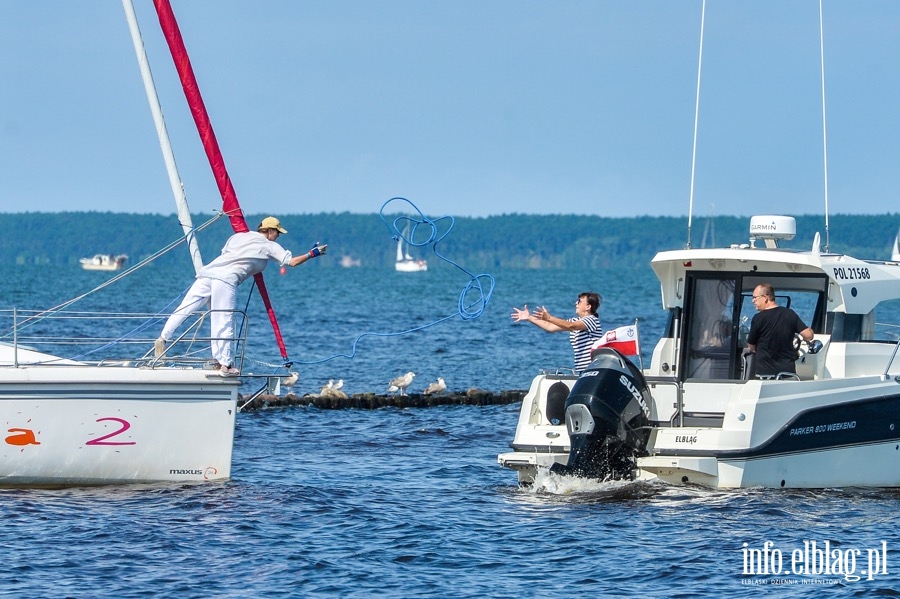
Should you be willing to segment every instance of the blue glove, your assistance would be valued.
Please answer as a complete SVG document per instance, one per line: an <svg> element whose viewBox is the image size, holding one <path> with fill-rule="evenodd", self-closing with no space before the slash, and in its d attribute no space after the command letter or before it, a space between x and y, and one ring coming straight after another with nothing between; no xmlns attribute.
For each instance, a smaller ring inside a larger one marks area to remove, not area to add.
<svg viewBox="0 0 900 599"><path fill-rule="evenodd" d="M310 259L314 258L326 253L327 245L319 246L317 241L314 246L308 253Z"/></svg>

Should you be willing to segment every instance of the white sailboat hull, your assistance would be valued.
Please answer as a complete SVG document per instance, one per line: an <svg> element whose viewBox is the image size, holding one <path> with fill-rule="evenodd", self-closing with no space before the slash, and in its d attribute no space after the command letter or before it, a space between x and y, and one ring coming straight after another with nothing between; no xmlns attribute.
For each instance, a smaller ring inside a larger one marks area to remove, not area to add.
<svg viewBox="0 0 900 599"><path fill-rule="evenodd" d="M90 366L0 367L0 419L4 424L3 441L0 445L0 486L55 486L166 482L222 481L230 477L238 382L220 377L214 371Z"/></svg>
<svg viewBox="0 0 900 599"><path fill-rule="evenodd" d="M398 241L396 254L395 269L398 272L422 272L427 271L427 262L424 260L415 260L404 248L404 242L401 237ZM409 235L409 230L407 230L405 235Z"/></svg>
<svg viewBox="0 0 900 599"><path fill-rule="evenodd" d="M395 270L399 272L420 272L427 271L427 263L423 261L417 261L413 259L395 262Z"/></svg>

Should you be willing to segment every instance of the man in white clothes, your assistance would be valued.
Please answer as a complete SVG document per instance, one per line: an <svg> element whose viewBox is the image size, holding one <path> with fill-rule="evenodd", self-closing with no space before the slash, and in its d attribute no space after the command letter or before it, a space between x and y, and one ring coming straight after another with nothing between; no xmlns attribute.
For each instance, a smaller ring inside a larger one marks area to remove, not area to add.
<svg viewBox="0 0 900 599"><path fill-rule="evenodd" d="M168 319L159 337L154 344L154 352L157 359L164 354L167 342L171 341L176 331L189 315L209 303L210 307L211 346L212 354L218 365L216 368L222 376L234 376L241 373L233 365L231 339L234 333L233 312L235 308L237 287L248 278L263 271L271 260L282 266L296 267L305 262L326 253L327 246L316 243L310 251L296 257L276 242L280 234L288 233L277 218L270 216L263 219L255 232L251 231L234 234L228 239L219 256L198 271L197 277L179 306Z"/></svg>

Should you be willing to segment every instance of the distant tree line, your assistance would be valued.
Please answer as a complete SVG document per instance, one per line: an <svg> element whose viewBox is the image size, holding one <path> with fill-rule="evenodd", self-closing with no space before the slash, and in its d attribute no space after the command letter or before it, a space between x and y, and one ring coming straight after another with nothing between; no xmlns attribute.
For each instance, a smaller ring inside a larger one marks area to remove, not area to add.
<svg viewBox="0 0 900 599"><path fill-rule="evenodd" d="M590 269L616 267L644 267L657 251L684 248L688 241L688 217L656 217L612 218L596 216L513 214L478 218L456 217L452 231L432 249L465 267L478 270L498 268L525 269ZM182 236L176 216L95 212L50 213L24 212L0 214L0 264L77 264L79 259L99 253L128 254L130 265L153 254ZM360 261L362 268L390 269L396 257L396 243L379 215L344 213L278 215L290 233L279 241L294 252L305 251L315 242L328 243L330 259L317 261L318 268L339 268L343 257ZM887 259L900 222L900 214L877 215L834 215L829 218L828 250L860 258ZM749 242L749 217L718 216L692 220L691 247L710 247ZM824 216L797 215L797 238L783 245L800 250L811 248L816 232L820 233L822 247L827 242ZM197 235L206 262L215 257L232 231L226 218L219 219ZM154 264L169 267L190 261L183 244L159 258ZM412 247L413 256L428 259L430 269L444 266L429 247ZM438 220L438 238L449 229L449 219ZM193 215L195 227L211 219L213 215ZM265 215L248 215L247 222L253 228ZM429 233L421 226L414 241L424 242Z"/></svg>

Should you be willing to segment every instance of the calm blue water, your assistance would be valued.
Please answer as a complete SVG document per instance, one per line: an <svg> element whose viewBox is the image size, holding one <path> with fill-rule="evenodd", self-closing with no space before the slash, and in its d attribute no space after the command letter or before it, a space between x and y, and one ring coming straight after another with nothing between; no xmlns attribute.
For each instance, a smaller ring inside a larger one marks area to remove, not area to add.
<svg viewBox="0 0 900 599"><path fill-rule="evenodd" d="M654 484L589 484L553 479L540 489L518 489L514 473L500 468L495 459L512 438L519 405L329 411L312 408L291 408L238 414L232 481L223 484L54 490L0 490L0 543L5 566L0 595L22 597L622 597L721 597L775 593L779 596L818 597L834 586L858 596L895 596L900 562L896 516L900 492L887 490L719 491ZM383 391L388 379L410 369L417 373L414 391L442 375L452 389L480 388L491 390L526 388L536 369L571 364L567 338L508 321L511 306L545 304L558 315L571 314L578 291L593 289L605 295L600 317L605 327L621 326L640 316L646 355L663 325L657 290L648 268L646 273L497 272L495 296L479 320L454 319L408 336L363 338L353 359L340 358L312 366L294 365L302 376L296 392L315 392L329 378L344 378L347 392ZM361 332L385 333L423 325L452 313L466 280L446 269L414 274L298 268L281 278L273 268L267 278L293 359L314 360L349 351ZM744 576L744 547L761 551L768 540L781 553L784 567L791 567L791 553L814 541L820 549L826 540L846 565L856 553L855 574L866 568L867 550L886 546L887 573L853 582L838 575ZM47 307L89 289L110 275L47 267L3 267L3 307ZM189 284L189 274L149 270L82 303L123 310L159 310ZM258 366L281 361L258 305L251 303L250 357Z"/></svg>

